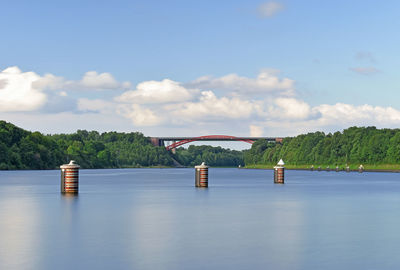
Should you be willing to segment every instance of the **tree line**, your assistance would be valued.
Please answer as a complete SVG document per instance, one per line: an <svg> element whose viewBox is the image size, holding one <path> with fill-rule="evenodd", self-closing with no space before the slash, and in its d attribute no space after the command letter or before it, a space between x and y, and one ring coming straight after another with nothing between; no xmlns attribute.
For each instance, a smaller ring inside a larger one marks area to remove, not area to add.
<svg viewBox="0 0 400 270"><path fill-rule="evenodd" d="M148 138L138 132L125 133L107 132L101 134L96 131L79 130L75 133L71 134L44 135L39 132L29 132L4 121L0 121L0 169L54 169L70 160L74 160L84 168L111 168L130 167L153 166L171 166L173 162L168 152L162 147L156 147L151 144Z"/></svg>
<svg viewBox="0 0 400 270"><path fill-rule="evenodd" d="M239 151L227 149L220 147L214 147L206 145L199 146L191 145L186 149L182 147L176 149L176 153L174 157L179 163L183 165L192 167L196 165L200 165L203 161L208 165L213 166L226 167L244 165L243 151Z"/></svg>
<svg viewBox="0 0 400 270"><path fill-rule="evenodd" d="M294 137L290 137L284 138L282 143L271 143L264 140L255 141L250 150L244 152L244 160L247 165L261 164L270 165L276 164L281 158L288 164L296 165L319 164L368 164L372 165L381 164L398 164L400 161L400 129L378 129L375 127L351 127L341 132L329 133L317 132L305 134Z"/></svg>
<svg viewBox="0 0 400 270"><path fill-rule="evenodd" d="M191 146L187 149L182 147L177 150L175 155L171 155L164 147L153 146L150 142L149 138L138 132L125 133L111 132L100 133L96 131L79 130L72 134L43 135L39 132L30 132L4 121L0 121L0 170L33 169L54 169L74 159L82 168L114 168L160 166L173 166L173 158L185 166L200 165L203 161L212 166L237 166L244 163L243 158L243 152L209 146Z"/></svg>
<svg viewBox="0 0 400 270"><path fill-rule="evenodd" d="M173 158L186 167L198 165L203 161L212 166L230 166L262 164L269 165L275 165L281 157L286 163L296 165L325 164L367 164L372 165L400 163L400 129L378 129L374 127L353 127L346 129L342 132L329 133L317 132L284 138L282 143L273 143L262 140L256 141L249 150L239 151L209 146L196 146L192 145L187 148L178 148L175 155L171 155L164 147L153 146L150 142L149 138L138 132L125 133L111 132L100 133L96 131L79 130L71 134L44 135L39 132L30 132L4 121L0 121L0 169L54 169L72 159L77 161L83 168L113 168L159 166L173 166Z"/></svg>

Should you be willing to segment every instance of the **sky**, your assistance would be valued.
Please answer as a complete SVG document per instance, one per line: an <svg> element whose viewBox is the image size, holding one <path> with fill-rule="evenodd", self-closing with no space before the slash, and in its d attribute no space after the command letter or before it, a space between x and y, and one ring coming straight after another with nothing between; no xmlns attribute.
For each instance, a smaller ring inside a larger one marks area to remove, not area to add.
<svg viewBox="0 0 400 270"><path fill-rule="evenodd" d="M40 1L2 1L0 21L2 28L0 41L0 118L26 129L46 133L71 133L79 129L124 132L139 131L148 136L195 136L217 134L240 136L291 136L315 131L334 132L353 126L371 126L397 128L400 124L400 92L399 75L400 22L398 1L316 1L283 1L206 1Z"/></svg>

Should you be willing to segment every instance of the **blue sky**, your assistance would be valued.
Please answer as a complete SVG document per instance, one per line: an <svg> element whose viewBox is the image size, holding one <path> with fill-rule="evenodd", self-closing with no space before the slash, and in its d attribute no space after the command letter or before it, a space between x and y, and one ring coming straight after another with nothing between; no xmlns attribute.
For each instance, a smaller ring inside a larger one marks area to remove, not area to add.
<svg viewBox="0 0 400 270"><path fill-rule="evenodd" d="M193 135L215 134L283 136L318 130L329 131L340 130L352 125L375 125L379 127L397 127L400 123L400 113L398 71L400 41L398 36L400 1L288 1L3 1L1 11L0 70L18 66L18 71L4 72L0 76L0 118L32 130L36 129L48 133L73 131L79 128L126 131L137 130L149 135ZM66 119L74 120L66 126L57 123ZM85 81L85 74L92 71L90 79L97 82ZM21 82L28 82L25 90L21 91ZM54 78L43 80L50 73Z"/></svg>

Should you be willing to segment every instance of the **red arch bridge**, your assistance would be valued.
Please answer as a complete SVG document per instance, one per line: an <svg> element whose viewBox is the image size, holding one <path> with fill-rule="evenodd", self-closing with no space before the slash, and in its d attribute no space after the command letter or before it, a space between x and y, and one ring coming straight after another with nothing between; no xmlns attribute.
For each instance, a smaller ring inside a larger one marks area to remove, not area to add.
<svg viewBox="0 0 400 270"><path fill-rule="evenodd" d="M270 142L277 142L281 143L283 138L273 137L241 137L222 135L207 135L209 136L189 137L152 137L150 138L153 145L158 146L165 146L166 140L173 143L165 147L168 151L185 144L196 141L241 141L252 144L256 141L262 139L266 140Z"/></svg>

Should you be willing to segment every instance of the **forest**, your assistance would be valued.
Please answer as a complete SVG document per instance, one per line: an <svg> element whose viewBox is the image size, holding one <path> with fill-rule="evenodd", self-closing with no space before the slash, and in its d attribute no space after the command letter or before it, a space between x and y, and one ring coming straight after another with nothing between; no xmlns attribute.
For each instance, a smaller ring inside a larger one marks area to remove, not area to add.
<svg viewBox="0 0 400 270"><path fill-rule="evenodd" d="M281 157L287 164L298 165L325 164L335 165L350 164L400 164L400 129L378 129L374 127L353 127L346 129L342 132L329 133L317 132L284 138L282 143L273 143L262 140L256 141L249 150L239 151L209 146L197 146L191 145L187 148L180 147L176 150L176 154L172 155L163 147L153 146L150 142L149 138L138 132L125 133L111 132L100 133L96 131L79 130L72 134L63 134L45 135L38 132L30 132L4 121L0 121L0 170L29 169L54 169L73 159L84 168L116 168L133 167L174 166L174 159L183 165L191 167L205 162L211 166L229 167L231 166L274 165Z"/></svg>
<svg viewBox="0 0 400 270"><path fill-rule="evenodd" d="M39 132L30 132L4 121L0 121L0 170L33 169L54 169L74 159L82 168L113 168L136 167L167 166L173 166L173 158L185 166L192 166L200 164L204 161L211 166L236 166L243 163L243 152L208 146L191 146L187 149L182 147L178 149L176 154L172 155L163 147L156 147L151 144L149 138L138 132L125 133L111 132L100 133L96 131L79 130L72 134L66 134L44 135Z"/></svg>
<svg viewBox="0 0 400 270"><path fill-rule="evenodd" d="M240 165L243 166L244 164L243 155L243 151L239 151L221 148L222 147L214 147L206 145L198 146L190 145L187 149L182 147L178 148L174 157L179 163L185 166L190 166L190 167L201 164L203 162L211 166L218 167L236 167Z"/></svg>
<svg viewBox="0 0 400 270"><path fill-rule="evenodd" d="M290 137L284 138L282 143L269 143L263 140L259 140L252 145L251 149L244 153L244 158L246 165L262 164L269 165L276 164L281 157L288 164L296 165L325 164L369 164L373 165L380 164L396 164L400 163L400 129L378 129L375 127L351 127L341 132L329 133L317 132L305 134L294 137Z"/></svg>
<svg viewBox="0 0 400 270"><path fill-rule="evenodd" d="M149 139L142 134L137 132L127 133L107 132L100 134L96 131L79 130L75 133L71 134L44 135L38 132L30 132L17 127L12 124L0 120L0 169L54 169L70 160L74 160L84 168L109 168L130 167L153 166L161 165L168 166L173 164L172 160L168 152L164 149L160 147L155 147L150 143Z"/></svg>

